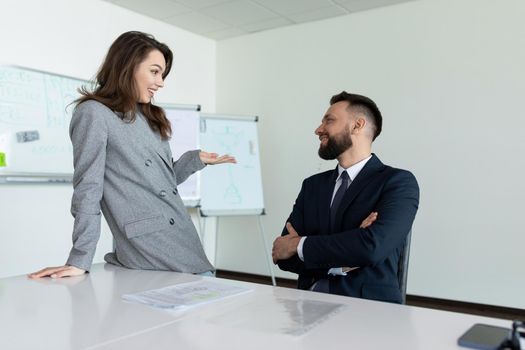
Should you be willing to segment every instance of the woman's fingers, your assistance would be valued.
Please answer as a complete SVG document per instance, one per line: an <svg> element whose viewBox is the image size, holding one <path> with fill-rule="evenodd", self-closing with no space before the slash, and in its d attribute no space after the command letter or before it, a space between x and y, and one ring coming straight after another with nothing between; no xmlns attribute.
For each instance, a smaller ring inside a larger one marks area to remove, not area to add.
<svg viewBox="0 0 525 350"><path fill-rule="evenodd" d="M61 266L57 267L50 267L44 268L36 272L29 274L28 277L33 278L39 278L49 276L54 273L64 268L64 266Z"/></svg>
<svg viewBox="0 0 525 350"><path fill-rule="evenodd" d="M236 163L236 158L228 154L220 156L217 153L201 151L199 154L201 161L205 163L210 165L228 163Z"/></svg>
<svg viewBox="0 0 525 350"><path fill-rule="evenodd" d="M236 163L236 161L235 157L228 155L224 155L219 157L215 160L215 164L230 163Z"/></svg>
<svg viewBox="0 0 525 350"><path fill-rule="evenodd" d="M76 276L85 273L85 270L77 268L73 266L63 265L65 266L53 267L49 267L45 268L33 273L29 274L28 277L34 279L45 277L58 278L69 276Z"/></svg>

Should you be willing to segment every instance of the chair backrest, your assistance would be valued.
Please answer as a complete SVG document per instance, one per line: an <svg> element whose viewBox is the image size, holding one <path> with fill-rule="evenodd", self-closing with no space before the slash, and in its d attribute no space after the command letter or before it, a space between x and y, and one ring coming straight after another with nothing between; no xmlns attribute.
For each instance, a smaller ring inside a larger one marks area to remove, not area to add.
<svg viewBox="0 0 525 350"><path fill-rule="evenodd" d="M410 252L411 236L412 231L410 230L406 238L403 250L402 250L400 258L398 264L398 280L401 292L402 300L402 304L406 304L406 290L407 284L408 268Z"/></svg>

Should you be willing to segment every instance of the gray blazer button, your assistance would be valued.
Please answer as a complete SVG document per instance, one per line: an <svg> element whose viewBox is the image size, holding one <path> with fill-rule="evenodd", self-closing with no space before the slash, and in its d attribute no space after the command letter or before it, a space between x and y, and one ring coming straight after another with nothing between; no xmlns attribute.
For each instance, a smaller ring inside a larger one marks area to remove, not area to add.
<svg viewBox="0 0 525 350"><path fill-rule="evenodd" d="M161 190L159 193L160 198L161 197L165 197L167 194L165 190Z"/></svg>
<svg viewBox="0 0 525 350"><path fill-rule="evenodd" d="M149 159L148 158L145 162L146 167L147 166L150 166L152 163L153 162Z"/></svg>
<svg viewBox="0 0 525 350"><path fill-rule="evenodd" d="M176 195L178 194L178 190L176 188L173 190L173 194Z"/></svg>
<svg viewBox="0 0 525 350"><path fill-rule="evenodd" d="M172 225L174 225L174 221L175 222L173 218L170 218L169 223Z"/></svg>

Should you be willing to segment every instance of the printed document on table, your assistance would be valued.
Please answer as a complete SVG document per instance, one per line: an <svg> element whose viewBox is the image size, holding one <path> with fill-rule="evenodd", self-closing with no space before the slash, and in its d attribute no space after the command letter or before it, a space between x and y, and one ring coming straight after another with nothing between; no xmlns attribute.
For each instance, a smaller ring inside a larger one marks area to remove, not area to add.
<svg viewBox="0 0 525 350"><path fill-rule="evenodd" d="M243 294L253 290L246 287L234 286L219 282L205 280L200 281L184 283L157 289L136 293L123 295L122 298L127 301L140 303L161 308L181 308L198 305L218 300L233 296Z"/></svg>

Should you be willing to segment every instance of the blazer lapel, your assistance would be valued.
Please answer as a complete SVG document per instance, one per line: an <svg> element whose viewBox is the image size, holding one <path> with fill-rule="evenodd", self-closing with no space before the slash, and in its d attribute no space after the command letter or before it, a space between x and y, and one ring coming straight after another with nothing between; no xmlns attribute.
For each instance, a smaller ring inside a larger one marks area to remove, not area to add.
<svg viewBox="0 0 525 350"><path fill-rule="evenodd" d="M375 154L372 154L372 157L366 164L356 177L351 183L343 198L336 214L336 218L335 219L336 223L335 227L341 227L341 223L343 214L356 197L380 171L386 167L384 165Z"/></svg>
<svg viewBox="0 0 525 350"><path fill-rule="evenodd" d="M334 170L325 181L324 180L319 189L319 207L320 227L322 234L326 234L330 233L330 209L333 192L335 186L335 182L338 176L338 171L337 166Z"/></svg>
<svg viewBox="0 0 525 350"><path fill-rule="evenodd" d="M144 147L146 147L157 154L162 160L171 172L174 173L172 161L170 154L169 146L169 142L163 142L161 137L159 133L154 131L150 128L148 123L146 119L142 114L143 113L138 113L138 116L135 121L141 129L140 132L147 133L151 133L153 137L149 138L140 138L145 141L143 141Z"/></svg>
<svg viewBox="0 0 525 350"><path fill-rule="evenodd" d="M164 151L163 153L161 148L161 152L157 151L156 152L163 161L168 168L172 173L174 173L172 161L169 158L168 153L167 155Z"/></svg>

